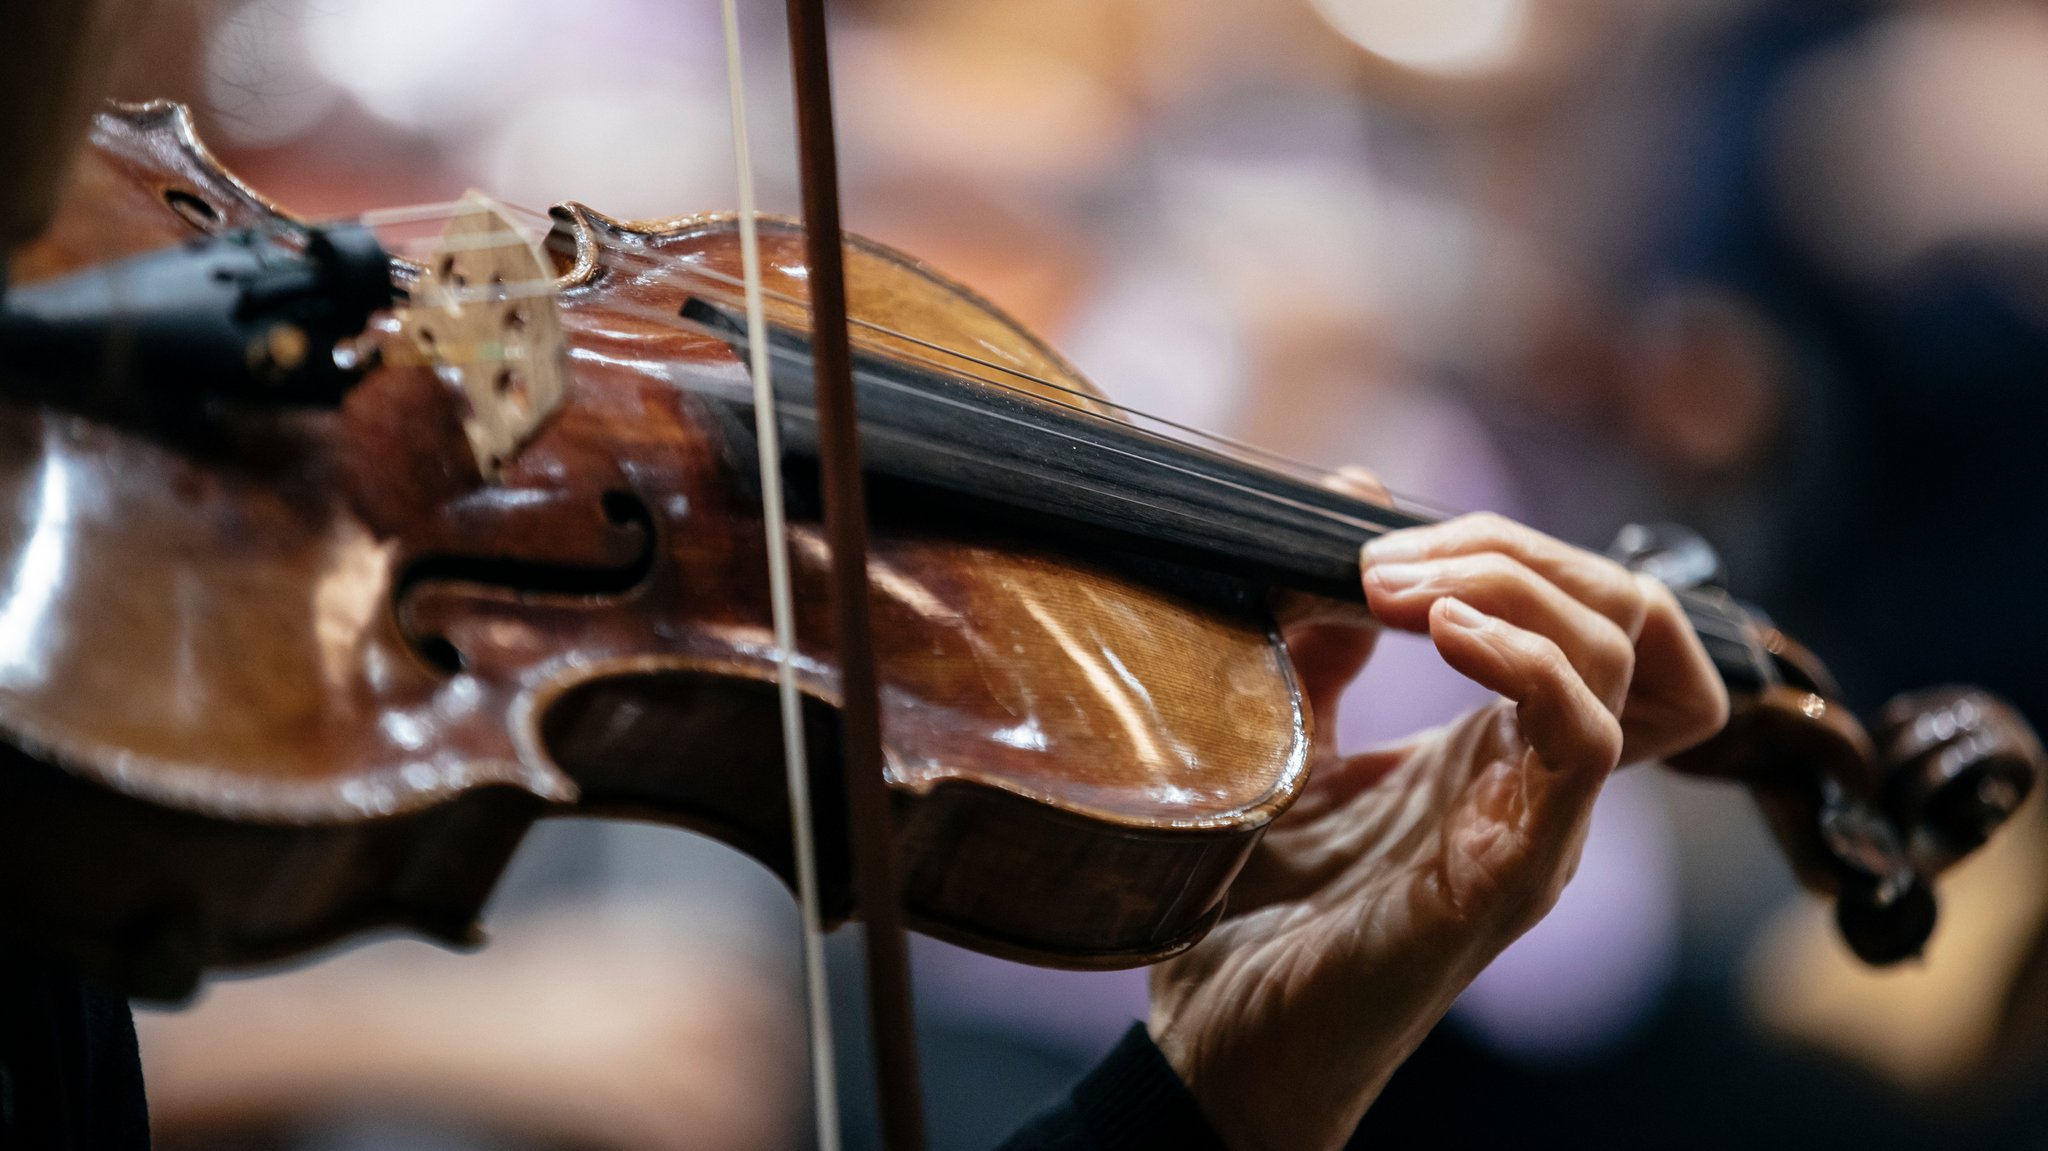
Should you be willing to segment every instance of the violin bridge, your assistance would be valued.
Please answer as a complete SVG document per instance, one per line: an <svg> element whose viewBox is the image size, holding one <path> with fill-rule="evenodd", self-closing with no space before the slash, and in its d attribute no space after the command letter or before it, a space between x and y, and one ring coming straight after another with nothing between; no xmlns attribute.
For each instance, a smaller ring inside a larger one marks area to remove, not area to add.
<svg viewBox="0 0 2048 1151"><path fill-rule="evenodd" d="M400 315L399 359L424 363L467 400L462 424L481 475L492 481L564 400L568 375L566 345L554 300L555 276L548 261L501 205L477 192L469 192L444 229L412 290L411 304Z"/></svg>

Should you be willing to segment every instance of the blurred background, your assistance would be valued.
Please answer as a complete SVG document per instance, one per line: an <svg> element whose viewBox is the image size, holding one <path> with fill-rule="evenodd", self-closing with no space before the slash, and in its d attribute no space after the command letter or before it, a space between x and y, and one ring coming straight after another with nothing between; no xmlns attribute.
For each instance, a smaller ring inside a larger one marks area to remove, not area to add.
<svg viewBox="0 0 2048 1151"><path fill-rule="evenodd" d="M1928 683L1981 682L2048 725L2048 613L2037 600L2048 559L2048 4L2000 0L838 0L833 31L848 226L933 262L1045 334L1118 401L1330 466L1360 462L1436 508L1499 510L1594 548L1630 520L1679 519L1702 530L1725 556L1732 586L1826 656L1860 708ZM2046 1147L2048 834L2033 803L2010 836L1947 882L1944 929L1924 961L1878 976L1854 968L1738 793L1638 770L1604 796L1585 863L1556 913L1486 973L1368 1115L1359 1147ZM140 1018L158 1136L167 1149L781 1149L810 1142L793 908L767 873L721 847L661 828L565 823L535 833L493 910L494 945L460 958L407 940L375 941L281 978L217 981L191 1010ZM122 94L186 100L227 165L288 208L315 218L447 198L471 186L530 207L573 198L617 217L658 218L732 207L736 195L714 0L158 0L132 42ZM987 1149L1083 1070L1144 1010L1144 975L1034 972L918 939L917 980L935 1148ZM1339 730L1355 746L1447 719L1477 700L1421 646L1392 639L1342 707ZM765 209L795 211L795 169L781 5L748 0L742 7L754 151ZM872 1143L859 1075L847 1101L852 1144ZM836 938L841 983L855 987L853 941Z"/></svg>

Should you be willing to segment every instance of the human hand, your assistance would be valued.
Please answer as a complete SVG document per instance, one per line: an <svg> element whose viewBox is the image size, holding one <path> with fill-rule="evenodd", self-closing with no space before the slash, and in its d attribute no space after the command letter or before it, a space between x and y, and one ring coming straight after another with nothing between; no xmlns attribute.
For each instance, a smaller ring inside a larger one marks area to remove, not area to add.
<svg viewBox="0 0 2048 1151"><path fill-rule="evenodd" d="M1549 910L1576 865L1598 788L1617 763L1672 754L1712 735L1727 720L1726 692L1669 591L1604 559L1484 514L1388 535L1367 549L1363 561L1367 603L1383 626L1427 634L1448 664L1501 697L1459 720L1390 748L1340 757L1330 721L1339 694L1369 656L1375 631L1317 621L1288 628L1289 645L1318 728L1309 783L1293 808L1274 823L1233 889L1228 915L1201 945L1153 970L1150 1033L1229 1145L1238 1148L1328 1149L1340 1146L1393 1072L1487 963Z"/></svg>

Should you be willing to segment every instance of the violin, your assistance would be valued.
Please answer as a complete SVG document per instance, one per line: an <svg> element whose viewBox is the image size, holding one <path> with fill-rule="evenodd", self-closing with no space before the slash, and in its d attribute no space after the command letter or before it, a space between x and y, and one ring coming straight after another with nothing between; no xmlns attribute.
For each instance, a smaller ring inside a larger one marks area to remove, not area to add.
<svg viewBox="0 0 2048 1151"><path fill-rule="evenodd" d="M828 921L858 913L843 819L841 662L824 615L832 550L819 511L803 230L759 218L764 312L784 467L795 646L782 660L773 622L737 216L626 223L572 202L548 212L537 248L511 212L479 201L381 217L446 224L431 257L380 261L400 299L346 348L352 383L323 407L219 407L167 425L143 410L14 403L0 428L0 868L0 923L133 994L178 998L210 968L275 961L377 925L470 945L491 887L533 820L563 814L656 818L714 836L799 881L775 684L793 670L816 803L818 904ZM871 516L867 563L882 747L904 910L920 930L1015 960L1088 969L1146 964L1189 948L1223 912L1233 875L1303 784L1312 724L1272 615L1276 589L1359 601L1359 545L1422 516L1341 493L1250 449L1162 432L1105 400L1051 348L965 288L898 252L850 237L843 257ZM1842 704L1820 661L1718 588L1713 556L1682 533L1629 529L1615 554L1672 585L1735 701L1728 727L1671 766L1747 786L1804 884L1835 899L1845 939L1872 963L1915 955L1934 926L1933 878L1987 839L2030 793L2041 750L2016 713L1985 693L1955 687L1898 699L1867 729ZM212 159L179 107L157 103L103 112L55 229L15 264L18 285L72 283L109 255L257 235L358 268L364 251L273 206ZM293 334L272 329L250 351L272 370L295 364Z"/></svg>

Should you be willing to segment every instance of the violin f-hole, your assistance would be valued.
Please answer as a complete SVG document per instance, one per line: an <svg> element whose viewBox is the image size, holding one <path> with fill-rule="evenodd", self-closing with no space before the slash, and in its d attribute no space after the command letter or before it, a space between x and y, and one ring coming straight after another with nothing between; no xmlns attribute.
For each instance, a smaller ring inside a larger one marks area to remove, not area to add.
<svg viewBox="0 0 2048 1151"><path fill-rule="evenodd" d="M186 189L176 186L163 188L161 195L166 205L171 211L196 230L205 233L212 233L221 226L221 216L219 210L198 195Z"/></svg>
<svg viewBox="0 0 2048 1151"><path fill-rule="evenodd" d="M625 557L614 562L580 563L503 554L465 554L452 551L425 553L411 560L395 581L392 593L402 631L417 656L449 675L463 671L468 661L458 645L444 634L409 627L408 600L417 589L430 584L459 583L517 594L611 600L630 594L645 582L654 564L660 535L652 512L636 492L614 487L599 495L597 511L605 523L606 550Z"/></svg>

